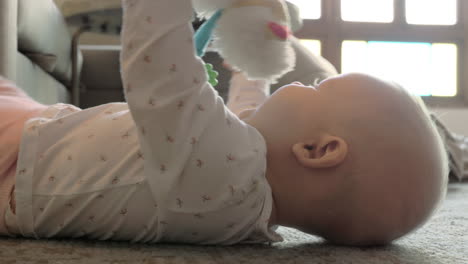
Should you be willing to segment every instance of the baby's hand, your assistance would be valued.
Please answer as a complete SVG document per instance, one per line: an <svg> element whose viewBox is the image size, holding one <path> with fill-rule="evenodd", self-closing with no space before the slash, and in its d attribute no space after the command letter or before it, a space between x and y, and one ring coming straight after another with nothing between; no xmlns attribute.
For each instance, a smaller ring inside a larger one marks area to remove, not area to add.
<svg viewBox="0 0 468 264"><path fill-rule="evenodd" d="M233 68L230 64L225 61L227 60L224 60L222 64L223 67L228 70L233 74L236 73L240 73L240 71L236 69Z"/></svg>

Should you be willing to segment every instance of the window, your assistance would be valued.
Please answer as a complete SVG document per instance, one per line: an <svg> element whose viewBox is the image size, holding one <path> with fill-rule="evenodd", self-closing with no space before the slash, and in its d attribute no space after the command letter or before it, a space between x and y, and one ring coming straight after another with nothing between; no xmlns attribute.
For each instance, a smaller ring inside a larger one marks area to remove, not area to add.
<svg viewBox="0 0 468 264"><path fill-rule="evenodd" d="M301 17L305 19L319 19L321 16L321 0L290 0L288 1L300 7Z"/></svg>
<svg viewBox="0 0 468 264"><path fill-rule="evenodd" d="M393 0L341 0L341 17L344 21L365 22L373 22L388 23L393 21L394 17Z"/></svg>
<svg viewBox="0 0 468 264"><path fill-rule="evenodd" d="M406 16L408 24L433 25L455 25L457 22L457 0L406 0ZM420 12L422 11L421 7L424 7L424 12Z"/></svg>
<svg viewBox="0 0 468 264"><path fill-rule="evenodd" d="M456 69L457 61L457 48L455 44L433 43L403 42L361 41L344 41L342 47L342 72L366 72L379 77L395 81L397 82L414 94L422 96L444 96L446 97L455 96L457 92L457 73Z"/></svg>
<svg viewBox="0 0 468 264"><path fill-rule="evenodd" d="M321 55L321 43L319 40L305 39L301 39L301 42L308 50L317 55Z"/></svg>
<svg viewBox="0 0 468 264"><path fill-rule="evenodd" d="M305 16L304 28L296 34L312 52L320 54L329 60L341 72L360 71L391 79L401 84L411 92L422 96L427 100L440 104L445 103L451 104L463 98L464 93L468 94L468 77L458 73L463 72L464 47L461 43L468 43L468 34L464 32L464 22L459 14L468 9L468 1L454 0L323 0L319 1L307 0L290 1L298 5L303 14L315 13L315 15Z"/></svg>

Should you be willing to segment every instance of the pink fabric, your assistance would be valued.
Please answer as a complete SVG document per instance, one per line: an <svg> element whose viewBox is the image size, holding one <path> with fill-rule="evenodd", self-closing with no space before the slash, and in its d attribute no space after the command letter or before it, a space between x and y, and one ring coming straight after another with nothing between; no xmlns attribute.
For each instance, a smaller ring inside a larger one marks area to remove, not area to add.
<svg viewBox="0 0 468 264"><path fill-rule="evenodd" d="M274 35L276 35L279 39L283 40L287 40L290 35L290 32L288 28L274 22L270 22L268 25L268 26Z"/></svg>
<svg viewBox="0 0 468 264"><path fill-rule="evenodd" d="M0 235L8 235L5 223L5 212L9 205L10 196L15 182L16 164L23 127L25 122L29 119L45 109L45 106L36 102L28 96L11 82L5 79L0 76Z"/></svg>

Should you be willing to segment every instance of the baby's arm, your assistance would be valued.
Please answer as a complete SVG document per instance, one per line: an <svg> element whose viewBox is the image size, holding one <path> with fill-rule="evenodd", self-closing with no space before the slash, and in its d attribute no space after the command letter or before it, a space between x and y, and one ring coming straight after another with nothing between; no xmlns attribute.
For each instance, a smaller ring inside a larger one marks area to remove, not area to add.
<svg viewBox="0 0 468 264"><path fill-rule="evenodd" d="M241 119L249 118L247 117L270 96L270 86L267 81L259 80L251 81L253 80L248 80L246 76L241 72L236 72L234 71L231 78L228 97L227 107L235 114Z"/></svg>
<svg viewBox="0 0 468 264"><path fill-rule="evenodd" d="M164 174L168 177L160 177L166 179L176 178L169 175L179 175L192 150L188 147L202 134L216 109L224 107L211 86L207 83L204 65L200 58L196 57L193 42L193 31L191 23L193 13L191 0L123 0L124 6L124 23L122 35L122 77L124 84L126 97L131 113L139 132L139 139L145 162L145 172L149 178ZM163 185L170 187L171 182L159 182Z"/></svg>
<svg viewBox="0 0 468 264"><path fill-rule="evenodd" d="M122 35L123 46L122 51L122 76L124 83L126 97L133 115L138 116L143 113L147 117L148 110L160 116L159 112L165 108L169 102L177 101L176 98L187 98L196 93L206 85L205 72L200 59L194 55L193 34L190 24L192 16L192 6L190 0L123 0L125 5L124 20L124 27ZM144 122L153 125L152 121L137 120L140 125Z"/></svg>

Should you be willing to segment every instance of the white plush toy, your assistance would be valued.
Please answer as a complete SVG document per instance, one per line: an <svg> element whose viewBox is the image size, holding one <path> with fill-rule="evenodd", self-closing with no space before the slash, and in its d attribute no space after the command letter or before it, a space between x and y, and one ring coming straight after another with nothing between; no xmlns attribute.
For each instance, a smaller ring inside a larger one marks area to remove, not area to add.
<svg viewBox="0 0 468 264"><path fill-rule="evenodd" d="M284 0L192 0L196 11L199 16L208 20L197 32L196 37L197 52L202 56L209 41L213 39L212 47L236 70L241 70L252 80L264 79L274 83L282 76L294 68L296 59L294 51L289 40L291 33L288 9Z"/></svg>

